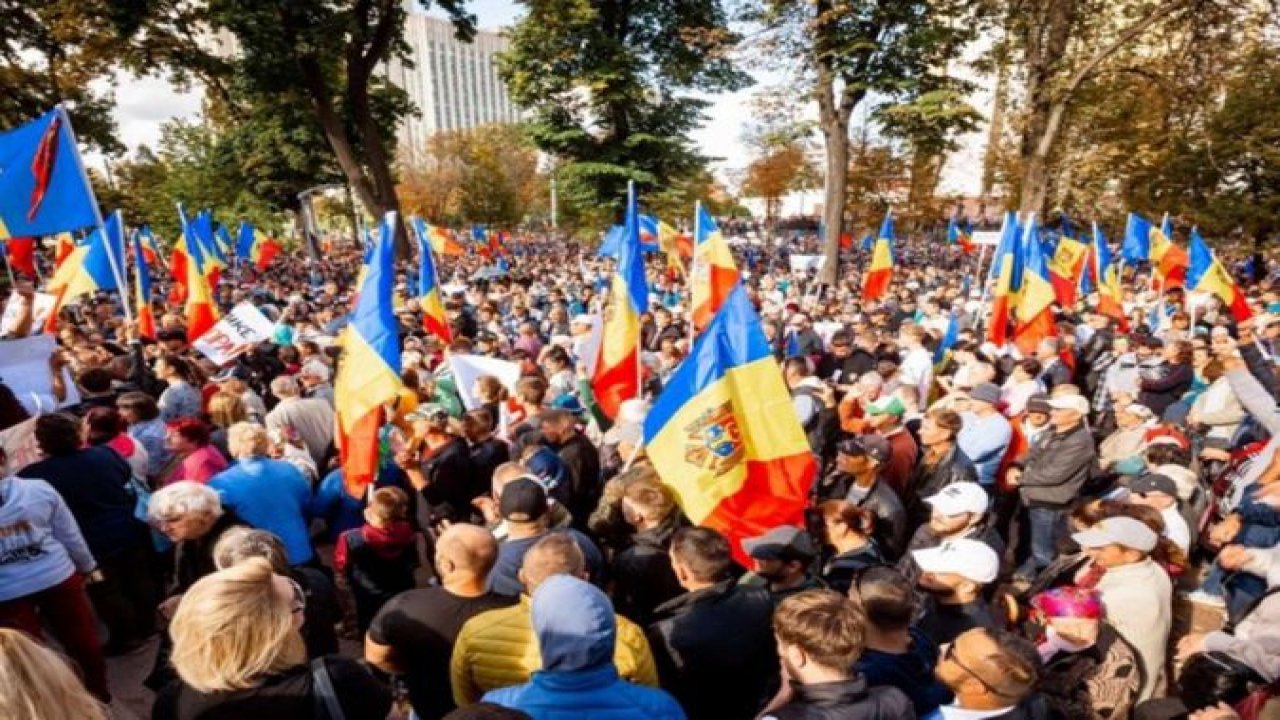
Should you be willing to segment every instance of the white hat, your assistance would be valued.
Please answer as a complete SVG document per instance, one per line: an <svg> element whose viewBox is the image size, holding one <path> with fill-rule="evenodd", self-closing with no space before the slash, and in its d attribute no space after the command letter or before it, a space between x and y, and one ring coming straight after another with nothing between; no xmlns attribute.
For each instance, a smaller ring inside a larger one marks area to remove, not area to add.
<svg viewBox="0 0 1280 720"><path fill-rule="evenodd" d="M1108 517L1090 528L1072 535L1073 540L1084 548L1096 548L1114 544L1149 553L1157 544L1158 536L1150 527L1135 518L1124 516Z"/></svg>
<svg viewBox="0 0 1280 720"><path fill-rule="evenodd" d="M999 559L995 551L985 543L970 539L954 539L945 541L937 547L913 550L912 557L923 571L936 574L956 574L975 582L984 584L992 582L998 576L999 566Z"/></svg>
<svg viewBox="0 0 1280 720"><path fill-rule="evenodd" d="M595 322L594 316L587 314L578 314L572 319L571 324L581 324L590 326L594 326Z"/></svg>
<svg viewBox="0 0 1280 720"><path fill-rule="evenodd" d="M935 511L943 515L950 516L958 515L962 513L982 514L987 511L989 504L989 498L986 491L977 483L969 482L958 482L947 486L937 493L924 499Z"/></svg>
<svg viewBox="0 0 1280 720"><path fill-rule="evenodd" d="M1048 402L1051 409L1060 410L1072 410L1086 416L1090 410L1090 405L1088 400L1081 395L1058 395L1050 398Z"/></svg>
<svg viewBox="0 0 1280 720"><path fill-rule="evenodd" d="M301 374L314 378L322 382L329 382L332 374L330 368L320 360L312 360L305 363L300 370Z"/></svg>

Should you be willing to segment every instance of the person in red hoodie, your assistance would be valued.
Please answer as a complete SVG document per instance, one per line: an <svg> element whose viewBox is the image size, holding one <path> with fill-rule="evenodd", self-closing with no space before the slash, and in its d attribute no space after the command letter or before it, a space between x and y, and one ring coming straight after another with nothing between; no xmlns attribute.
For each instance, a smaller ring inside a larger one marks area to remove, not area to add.
<svg viewBox="0 0 1280 720"><path fill-rule="evenodd" d="M396 487L385 487L374 491L364 512L365 522L360 528L348 530L339 536L334 555L335 566L346 578L355 600L359 630L362 638L380 608L396 594L414 587L414 571L418 564L417 533L407 520L409 499L404 491Z"/></svg>

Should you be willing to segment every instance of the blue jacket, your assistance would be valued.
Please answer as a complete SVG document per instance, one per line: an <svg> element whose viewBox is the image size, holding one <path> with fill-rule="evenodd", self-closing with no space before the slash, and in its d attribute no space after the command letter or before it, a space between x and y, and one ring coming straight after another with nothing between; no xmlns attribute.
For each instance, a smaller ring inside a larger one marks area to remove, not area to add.
<svg viewBox="0 0 1280 720"><path fill-rule="evenodd" d="M559 574L546 580L532 596L532 622L541 649L542 667L527 684L490 691L482 700L524 711L536 720L578 720L588 716L594 720L684 720L685 715L673 698L663 691L631 684L621 679L612 660L616 637L615 614L609 600L600 590L580 579Z"/></svg>
<svg viewBox="0 0 1280 720"><path fill-rule="evenodd" d="M230 508L246 523L254 528L270 531L280 537L287 551L289 563L295 565L307 563L314 555L308 532L308 511L311 498L310 485L301 471L288 462L260 457L244 458L211 479L207 485L220 493L223 505Z"/></svg>
<svg viewBox="0 0 1280 720"><path fill-rule="evenodd" d="M363 512L367 504L365 498L355 498L345 491L343 470L339 468L328 473L321 482L309 504L309 517L325 520L327 526L326 535L331 542L336 542L337 538L345 531L362 527L365 522ZM374 489L391 486L399 487L412 497L413 492L404 473L399 467L391 466L380 468L374 483Z"/></svg>

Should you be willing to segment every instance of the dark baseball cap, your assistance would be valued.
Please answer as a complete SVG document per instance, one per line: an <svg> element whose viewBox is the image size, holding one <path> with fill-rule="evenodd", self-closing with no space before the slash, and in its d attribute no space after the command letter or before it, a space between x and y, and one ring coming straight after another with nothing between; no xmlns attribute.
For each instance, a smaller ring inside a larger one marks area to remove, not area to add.
<svg viewBox="0 0 1280 720"><path fill-rule="evenodd" d="M891 450L888 441L879 435L860 435L842 440L837 447L838 453L853 456L865 455L882 464L888 460L891 454Z"/></svg>
<svg viewBox="0 0 1280 720"><path fill-rule="evenodd" d="M501 518L516 522L532 522L544 516L549 510L547 495L543 486L535 480L525 477L520 477L506 484L503 488L499 505Z"/></svg>
<svg viewBox="0 0 1280 720"><path fill-rule="evenodd" d="M795 526L783 525L770 530L760 537L743 539L742 545L747 554L756 559L765 559L809 561L817 556L817 550L812 540L807 532Z"/></svg>
<svg viewBox="0 0 1280 720"><path fill-rule="evenodd" d="M236 364L222 370L210 379L214 382L222 382L233 379L247 381L251 379L251 374L247 369L240 365Z"/></svg>
<svg viewBox="0 0 1280 720"><path fill-rule="evenodd" d="M1171 497L1177 497L1177 487L1175 482L1167 476L1159 473L1148 473L1128 480L1124 485L1133 493L1147 494L1155 492L1159 492Z"/></svg>
<svg viewBox="0 0 1280 720"><path fill-rule="evenodd" d="M1049 399L1048 395L1042 394L1035 394L1028 399L1026 405L1026 412L1033 413L1049 414L1052 408L1049 403Z"/></svg>

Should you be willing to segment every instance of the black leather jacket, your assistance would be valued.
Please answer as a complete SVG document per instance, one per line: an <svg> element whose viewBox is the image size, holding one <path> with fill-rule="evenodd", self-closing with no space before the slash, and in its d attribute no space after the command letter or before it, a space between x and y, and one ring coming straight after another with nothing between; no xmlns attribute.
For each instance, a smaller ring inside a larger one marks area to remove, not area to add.
<svg viewBox="0 0 1280 720"><path fill-rule="evenodd" d="M681 595L659 606L653 613L657 620L647 628L647 634L662 684L681 704L690 720L751 720L777 689L779 664L771 623L774 603L767 589L737 584L733 579L727 579L710 587Z"/></svg>
<svg viewBox="0 0 1280 720"><path fill-rule="evenodd" d="M908 516L914 527L929 519L930 509L924 499L936 494L947 486L960 482L978 483L976 469L972 461L958 446L954 446L951 451L932 467L927 466L922 458L914 467L908 479L908 489L904 496L907 498Z"/></svg>
<svg viewBox="0 0 1280 720"><path fill-rule="evenodd" d="M792 683L794 696L791 702L770 712L767 716L783 720L909 720L916 718L915 710L910 700L897 688L885 686L869 688L863 678L857 676L844 681L804 685Z"/></svg>

